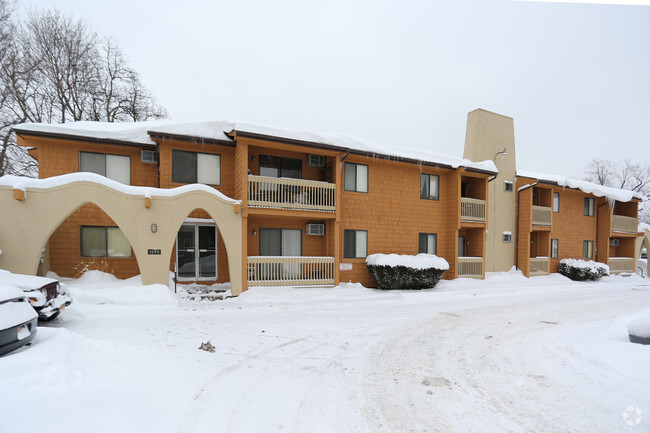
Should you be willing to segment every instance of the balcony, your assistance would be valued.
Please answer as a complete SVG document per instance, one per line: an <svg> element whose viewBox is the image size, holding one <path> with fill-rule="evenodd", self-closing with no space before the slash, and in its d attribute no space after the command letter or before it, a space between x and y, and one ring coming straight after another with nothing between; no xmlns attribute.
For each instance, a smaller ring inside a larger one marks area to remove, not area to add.
<svg viewBox="0 0 650 433"><path fill-rule="evenodd" d="M611 232L631 233L636 234L638 229L638 222L636 218L618 215L612 215L612 225Z"/></svg>
<svg viewBox="0 0 650 433"><path fill-rule="evenodd" d="M551 207L539 206L533 205L533 209L532 222L533 225L542 226L551 226L551 221L552 211Z"/></svg>
<svg viewBox="0 0 650 433"><path fill-rule="evenodd" d="M257 207L302 210L336 212L336 185L331 183L307 180L286 178L279 178L248 175L248 202L249 206Z"/></svg>
<svg viewBox="0 0 650 433"><path fill-rule="evenodd" d="M485 216L486 214L485 207L486 209L486 204L485 200L476 199L464 197L461 197L461 221L480 222L485 222L486 218Z"/></svg>
<svg viewBox="0 0 650 433"><path fill-rule="evenodd" d="M610 270L610 274L629 273L634 273L635 271L634 264L635 266L635 259L626 257L610 257L608 262Z"/></svg>
<svg viewBox="0 0 650 433"><path fill-rule="evenodd" d="M548 275L549 273L549 257L536 257L534 258L530 258L530 265L529 276L533 276Z"/></svg>
<svg viewBox="0 0 650 433"><path fill-rule="evenodd" d="M280 286L335 285L335 257L274 256L250 256L248 260L248 286Z"/></svg>
<svg viewBox="0 0 650 433"><path fill-rule="evenodd" d="M458 257L458 277L472 278L476 278L483 279L483 258L479 257Z"/></svg>

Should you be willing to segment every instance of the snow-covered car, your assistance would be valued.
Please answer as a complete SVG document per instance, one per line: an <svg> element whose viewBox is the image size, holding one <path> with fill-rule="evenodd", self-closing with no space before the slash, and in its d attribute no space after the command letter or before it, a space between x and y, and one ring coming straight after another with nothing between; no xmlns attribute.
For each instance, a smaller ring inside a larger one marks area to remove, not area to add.
<svg viewBox="0 0 650 433"><path fill-rule="evenodd" d="M37 331L37 323L38 315L28 302L23 291L16 287L0 284L0 356L10 352L30 343L34 337Z"/></svg>
<svg viewBox="0 0 650 433"><path fill-rule="evenodd" d="M23 291L29 302L36 311L40 320L50 320L58 316L63 309L72 303L72 299L67 289L60 284L57 280L50 278L19 274L14 274L5 270L0 270L0 284L10 285L17 287Z"/></svg>

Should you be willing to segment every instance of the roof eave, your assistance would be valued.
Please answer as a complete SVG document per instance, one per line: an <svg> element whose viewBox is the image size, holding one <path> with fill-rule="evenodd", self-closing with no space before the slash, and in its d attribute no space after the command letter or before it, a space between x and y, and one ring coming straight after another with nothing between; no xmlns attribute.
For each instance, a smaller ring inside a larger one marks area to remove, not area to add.
<svg viewBox="0 0 650 433"><path fill-rule="evenodd" d="M91 137L78 135L53 132L37 131L13 128L17 135L43 138L60 139L74 141L99 143L104 144L142 148L146 150L156 150L156 143L147 144L130 141L105 138Z"/></svg>

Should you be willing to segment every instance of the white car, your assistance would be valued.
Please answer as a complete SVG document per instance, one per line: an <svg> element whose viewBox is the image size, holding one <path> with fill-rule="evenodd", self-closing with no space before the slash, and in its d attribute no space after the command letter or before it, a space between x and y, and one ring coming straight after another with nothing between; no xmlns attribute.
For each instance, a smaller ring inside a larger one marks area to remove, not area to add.
<svg viewBox="0 0 650 433"><path fill-rule="evenodd" d="M0 284L0 356L17 349L25 345L30 344L36 333L38 315L28 302L23 291L16 287Z"/></svg>
<svg viewBox="0 0 650 433"><path fill-rule="evenodd" d="M23 291L29 302L36 311L40 320L50 320L58 316L63 309L72 303L72 299L67 289L60 284L57 280L50 278L19 274L14 274L5 270L0 270L0 284L8 285L17 287Z"/></svg>

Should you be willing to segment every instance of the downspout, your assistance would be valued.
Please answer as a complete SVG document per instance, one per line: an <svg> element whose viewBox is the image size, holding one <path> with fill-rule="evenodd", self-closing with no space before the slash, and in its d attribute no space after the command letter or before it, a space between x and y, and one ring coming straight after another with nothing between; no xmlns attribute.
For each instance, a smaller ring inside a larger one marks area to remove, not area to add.
<svg viewBox="0 0 650 433"><path fill-rule="evenodd" d="M536 183L526 185L518 189L517 195L516 206L516 235L515 258L515 266L517 270L519 270L518 261L519 237L518 238L519 232L519 223L520 217L519 219L520 207L519 209L520 195L521 191L533 187L539 183L539 181L535 182Z"/></svg>
<svg viewBox="0 0 650 433"><path fill-rule="evenodd" d="M599 240L598 242L599 236L599 215L600 207L601 207L609 203L609 201L605 200L601 205L597 206L596 213L596 219L597 217L596 226L596 233L595 246L594 259L598 260Z"/></svg>

